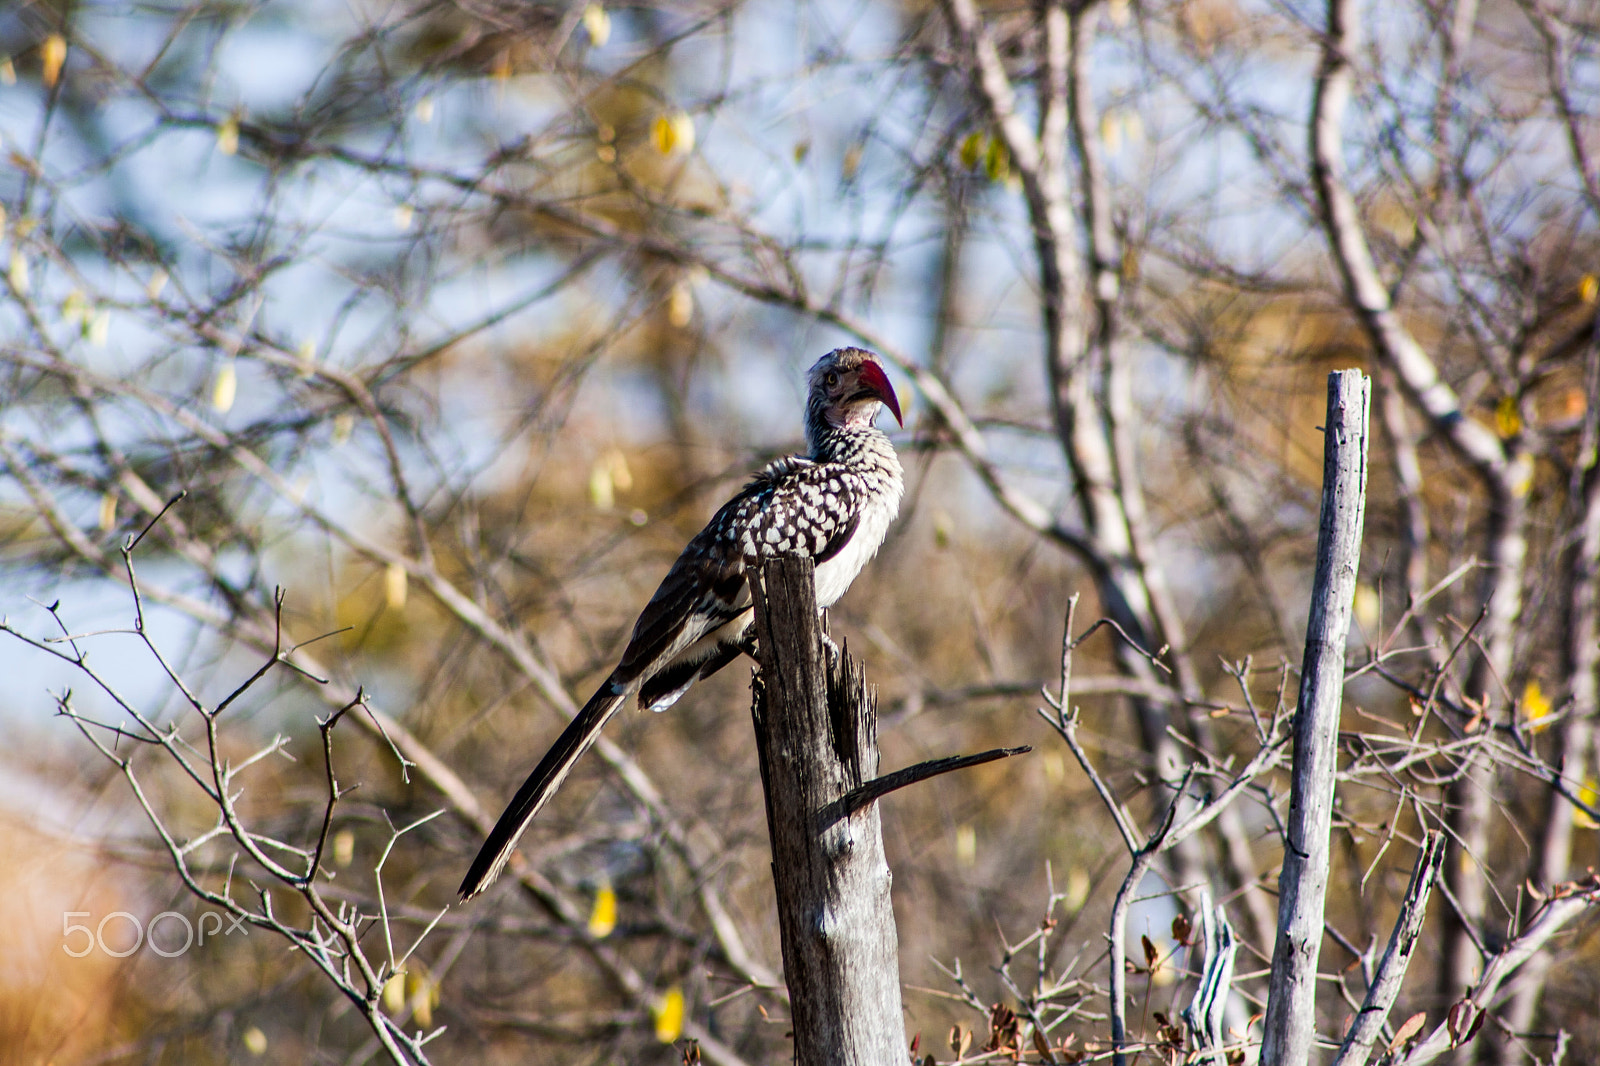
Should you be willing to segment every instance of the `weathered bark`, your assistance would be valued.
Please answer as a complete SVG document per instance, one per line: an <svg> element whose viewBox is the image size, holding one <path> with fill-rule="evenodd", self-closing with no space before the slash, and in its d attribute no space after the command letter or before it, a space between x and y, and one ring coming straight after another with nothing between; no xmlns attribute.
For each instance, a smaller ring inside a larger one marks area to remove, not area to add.
<svg viewBox="0 0 1600 1066"><path fill-rule="evenodd" d="M1278 933L1273 955L1261 1061L1268 1066L1306 1066L1315 1042L1315 980L1324 924L1324 908L1330 853L1329 844L1346 644L1356 584L1365 507L1370 381L1358 370L1330 374L1324 442L1324 474L1317 559L1294 729L1294 758L1284 860L1279 885Z"/></svg>
<svg viewBox="0 0 1600 1066"><path fill-rule="evenodd" d="M1377 357L1391 369L1408 401L1484 485L1490 509L1478 603L1486 613L1475 634L1484 654L1475 658L1464 688L1472 699L1486 698L1491 687L1509 681L1514 626L1520 610L1522 578L1526 559L1526 488L1532 477L1532 457L1472 418L1464 417L1460 398L1441 374L1436 363L1408 329L1380 275L1362 225L1358 205L1345 177L1342 146L1342 121L1355 85L1353 61L1360 43L1360 25L1354 0L1327 0L1327 26L1313 100L1310 144L1320 220L1341 275L1347 300L1371 340ZM1489 839L1488 826L1494 807L1495 769L1481 752L1473 750L1445 795L1452 853L1445 864L1446 885L1456 906L1447 916L1439 984L1442 996L1451 1000L1476 979L1480 958L1473 931L1484 924L1488 899L1487 885L1480 861ZM1485 729L1493 725L1494 714L1486 713ZM1458 44L1466 31L1457 23Z"/></svg>
<svg viewBox="0 0 1600 1066"><path fill-rule="evenodd" d="M890 896L891 874L884 854L877 803L870 803L841 818L826 817L853 790L874 779L877 769L876 708L858 665L824 644L810 560L785 556L753 567L751 581L762 666L754 687L753 714L771 838L784 970L791 998L796 1062L802 1066L875 1066L906 1061L896 935Z"/></svg>

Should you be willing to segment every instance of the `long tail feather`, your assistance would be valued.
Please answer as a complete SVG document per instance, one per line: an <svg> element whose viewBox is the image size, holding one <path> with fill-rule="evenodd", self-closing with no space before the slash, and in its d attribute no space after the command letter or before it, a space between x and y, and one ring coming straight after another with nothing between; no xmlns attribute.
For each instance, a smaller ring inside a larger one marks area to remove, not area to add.
<svg viewBox="0 0 1600 1066"><path fill-rule="evenodd" d="M462 900L471 899L492 884L507 864L522 834L535 816L560 786L575 763L597 739L607 722L626 701L630 690L608 680L592 697L561 734L517 792L480 849L459 889Z"/></svg>

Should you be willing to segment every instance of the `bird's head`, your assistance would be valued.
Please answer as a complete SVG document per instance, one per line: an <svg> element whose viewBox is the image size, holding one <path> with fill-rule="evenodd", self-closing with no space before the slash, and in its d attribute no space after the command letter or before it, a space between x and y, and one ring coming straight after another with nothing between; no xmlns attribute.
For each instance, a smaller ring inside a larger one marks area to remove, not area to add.
<svg viewBox="0 0 1600 1066"><path fill-rule="evenodd" d="M876 355L863 349L848 347L830 352L813 365L808 373L807 432L812 444L829 429L871 426L882 406L887 406L899 424L904 425L896 395Z"/></svg>

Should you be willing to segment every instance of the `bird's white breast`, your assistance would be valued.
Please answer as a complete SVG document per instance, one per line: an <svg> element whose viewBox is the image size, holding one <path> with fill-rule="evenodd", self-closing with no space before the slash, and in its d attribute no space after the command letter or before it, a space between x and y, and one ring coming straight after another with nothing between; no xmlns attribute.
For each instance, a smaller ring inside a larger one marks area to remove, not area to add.
<svg viewBox="0 0 1600 1066"><path fill-rule="evenodd" d="M854 580L879 549L886 536L888 528L898 512L899 492L888 496L871 500L864 508L857 528L844 547L832 557L818 565L815 572L815 588L819 607L829 607L844 595Z"/></svg>

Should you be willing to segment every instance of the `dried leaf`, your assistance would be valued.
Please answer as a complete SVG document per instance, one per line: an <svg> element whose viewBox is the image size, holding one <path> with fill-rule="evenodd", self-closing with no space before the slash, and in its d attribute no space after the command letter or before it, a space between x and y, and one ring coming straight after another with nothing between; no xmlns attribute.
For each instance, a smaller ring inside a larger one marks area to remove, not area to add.
<svg viewBox="0 0 1600 1066"><path fill-rule="evenodd" d="M1387 1049L1388 1054L1392 1055L1413 1038L1422 1028L1426 1020L1426 1012L1418 1012L1406 1020L1398 1029L1393 1040L1389 1044Z"/></svg>
<svg viewBox="0 0 1600 1066"><path fill-rule="evenodd" d="M1193 926L1188 917L1180 913L1174 916L1171 925L1171 931L1175 942L1188 947L1191 942L1190 938L1193 932Z"/></svg>
<svg viewBox="0 0 1600 1066"><path fill-rule="evenodd" d="M1160 951L1151 939L1146 935L1141 935L1141 942L1146 968L1153 972L1158 964L1160 957Z"/></svg>
<svg viewBox="0 0 1600 1066"><path fill-rule="evenodd" d="M1464 1044L1474 1036L1483 1023L1486 1013L1471 1000L1463 998L1452 1005L1447 1015L1447 1030L1450 1035L1452 1048Z"/></svg>

